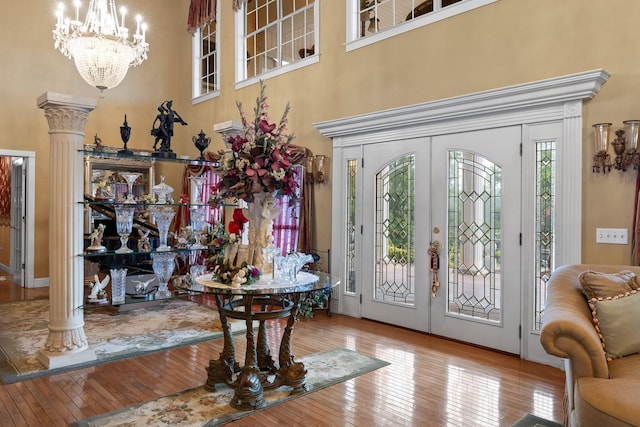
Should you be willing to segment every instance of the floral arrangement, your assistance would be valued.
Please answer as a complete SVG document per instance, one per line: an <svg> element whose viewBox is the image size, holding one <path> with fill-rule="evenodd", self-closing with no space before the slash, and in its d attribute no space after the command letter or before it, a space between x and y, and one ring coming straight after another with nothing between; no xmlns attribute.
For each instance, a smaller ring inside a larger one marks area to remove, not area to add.
<svg viewBox="0 0 640 427"><path fill-rule="evenodd" d="M228 245L238 242L238 239L244 228L244 224L249 221L244 215L241 208L236 208L233 212L232 219L229 223L228 227L229 231L225 230L224 224L221 222L214 224L208 237L209 246L216 248L223 248Z"/></svg>
<svg viewBox="0 0 640 427"><path fill-rule="evenodd" d="M195 234L191 226L187 226L185 227L181 227L179 233L174 233L174 239L178 248L185 248L195 243L196 241Z"/></svg>
<svg viewBox="0 0 640 427"><path fill-rule="evenodd" d="M230 151L221 150L218 154L219 165L214 171L221 177L221 181L212 190L212 203L219 204L229 197L253 203L255 194L263 192L273 193L277 196L289 196L291 203L295 202L298 187L296 165L302 161L303 154L290 143L295 137L286 133L287 118L290 108L288 103L279 124L271 123L268 114L268 106L265 91L266 85L260 81L260 95L257 99L254 120L250 121L245 113L241 102L237 102L242 122L243 130L240 134L228 138L227 141L231 147Z"/></svg>
<svg viewBox="0 0 640 427"><path fill-rule="evenodd" d="M213 228L210 238L210 246L223 249L210 257L206 262L207 266L221 283L230 284L235 287L250 284L260 279L261 271L256 267L245 262L238 267L234 267L236 261L230 258L230 254L234 252L232 250L235 246L236 252L239 241L239 237L244 229L244 225L249 221L244 215L242 209L238 208L233 211L232 219L228 225L228 230L225 230L223 223L216 223Z"/></svg>

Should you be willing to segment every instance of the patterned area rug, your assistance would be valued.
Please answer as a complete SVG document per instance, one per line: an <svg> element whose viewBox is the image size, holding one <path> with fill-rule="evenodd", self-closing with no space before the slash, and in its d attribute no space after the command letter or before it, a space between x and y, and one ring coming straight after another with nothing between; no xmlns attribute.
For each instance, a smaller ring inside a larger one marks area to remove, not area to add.
<svg viewBox="0 0 640 427"><path fill-rule="evenodd" d="M183 300L168 300L159 305L132 310L124 313L114 314L113 310L107 307L102 307L86 310L84 330L90 345L88 351L95 351L96 360L54 369L47 369L36 360L37 353L44 345L48 336L49 301L45 299L24 301L0 304L0 377L5 385L35 377L143 354L196 343L222 337L222 333L217 312L213 309ZM246 331L244 322L231 322L232 332Z"/></svg>
<svg viewBox="0 0 640 427"><path fill-rule="evenodd" d="M511 426L514 427L563 427L563 425L555 422L538 417L532 414L527 414Z"/></svg>
<svg viewBox="0 0 640 427"><path fill-rule="evenodd" d="M228 404L233 396L233 390L225 386L219 386L216 392L208 392L201 387L186 390L179 393L120 410L82 420L72 425L80 427L151 426L219 426L256 412L258 410L241 411L233 408ZM288 394L291 388L284 386L273 390L265 391L266 408L282 403L388 365L387 362L345 349L336 349L327 352L313 354L299 359L308 371L306 378L308 392L292 396Z"/></svg>

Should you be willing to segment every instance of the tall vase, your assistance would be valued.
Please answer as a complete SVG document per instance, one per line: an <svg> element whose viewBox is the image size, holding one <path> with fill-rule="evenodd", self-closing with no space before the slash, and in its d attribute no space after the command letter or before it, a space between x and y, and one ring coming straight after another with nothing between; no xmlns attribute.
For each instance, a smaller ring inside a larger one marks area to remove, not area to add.
<svg viewBox="0 0 640 427"><path fill-rule="evenodd" d="M249 220L248 238L249 244L247 262L260 269L264 269L264 249L273 244L273 219L280 214L281 209L278 205L272 193L261 192L254 195L254 202L248 203L247 216Z"/></svg>
<svg viewBox="0 0 640 427"><path fill-rule="evenodd" d="M151 254L153 260L152 265L153 270L159 282L159 287L156 293L156 298L160 299L169 298L171 297L171 293L168 288L168 283L174 270L176 254L175 252L157 252Z"/></svg>
<svg viewBox="0 0 640 427"><path fill-rule="evenodd" d="M159 238L159 246L155 249L158 251L166 251L171 249L167 242L167 237L169 229L170 224L175 214L175 213L171 208L169 208L158 210L151 212L158 228Z"/></svg>
<svg viewBox="0 0 640 427"><path fill-rule="evenodd" d="M127 268L113 268L110 270L111 274L112 296L112 302L114 305L125 304Z"/></svg>
<svg viewBox="0 0 640 427"><path fill-rule="evenodd" d="M115 205L116 226L117 232L120 237L121 247L114 252L121 254L134 252L128 248L127 244L132 228L135 207L130 205Z"/></svg>

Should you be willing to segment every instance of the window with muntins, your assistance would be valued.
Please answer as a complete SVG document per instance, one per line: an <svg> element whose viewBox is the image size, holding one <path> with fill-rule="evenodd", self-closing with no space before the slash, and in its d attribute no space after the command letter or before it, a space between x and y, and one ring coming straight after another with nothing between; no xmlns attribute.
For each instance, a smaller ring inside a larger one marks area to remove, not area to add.
<svg viewBox="0 0 640 427"><path fill-rule="evenodd" d="M493 2L498 0L362 0L349 0L348 5L347 40L347 50L352 50L401 33L462 13Z"/></svg>
<svg viewBox="0 0 640 427"><path fill-rule="evenodd" d="M208 99L218 92L219 68L217 52L217 23L213 21L202 26L196 33L193 38L193 97L194 101Z"/></svg>
<svg viewBox="0 0 640 427"><path fill-rule="evenodd" d="M317 5L314 0L249 0L244 7L244 46L246 53L244 78L249 79L276 70L289 68L291 65L301 63L305 59L316 55L317 38L316 29Z"/></svg>

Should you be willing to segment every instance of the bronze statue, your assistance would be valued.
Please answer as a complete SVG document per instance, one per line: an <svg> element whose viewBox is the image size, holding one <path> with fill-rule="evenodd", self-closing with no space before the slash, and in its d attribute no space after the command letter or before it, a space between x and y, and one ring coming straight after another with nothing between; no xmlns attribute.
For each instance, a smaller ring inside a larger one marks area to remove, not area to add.
<svg viewBox="0 0 640 427"><path fill-rule="evenodd" d="M157 157L174 158L176 157L172 150L170 145L172 137L174 133L174 124L177 122L183 125L188 125L176 111L172 109L172 101L168 100L163 102L157 109L158 113L155 118L150 132L155 138L153 149L154 149L153 156ZM158 150L157 145L160 141L160 147Z"/></svg>

